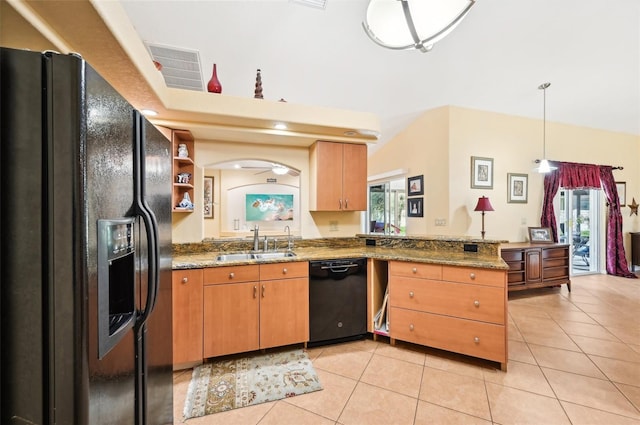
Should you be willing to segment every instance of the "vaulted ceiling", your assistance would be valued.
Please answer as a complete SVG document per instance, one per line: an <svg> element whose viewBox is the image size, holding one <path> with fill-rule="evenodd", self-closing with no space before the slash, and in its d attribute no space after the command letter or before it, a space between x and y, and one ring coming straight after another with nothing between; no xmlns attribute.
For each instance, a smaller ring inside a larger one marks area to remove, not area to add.
<svg viewBox="0 0 640 425"><path fill-rule="evenodd" d="M211 74L212 64L216 62L224 96L253 99L257 69L261 69L264 98L276 104L281 97L291 104L360 112L378 117L381 135L377 145L385 143L424 111L443 105L452 105L542 119L542 92L536 88L543 82L552 82L547 92L546 114L547 120L631 134L640 135L640 3L636 0L539 0L532 2L505 0L478 0L465 20L430 52L388 50L378 46L368 39L361 26L368 0L327 0L325 9L310 7L288 0L182 1L121 0L82 2L85 6L94 5L105 23L73 26L73 17L59 18L58 34L98 31L117 31L118 23L104 9L117 7L140 41L197 51L205 85ZM65 2L30 2L10 0L30 7L41 15L54 14L46 5ZM85 48L83 55L91 62L91 55L99 56L100 45ZM163 108L151 89L150 106ZM118 61L131 53L122 51ZM137 60L148 52L136 52Z"/></svg>

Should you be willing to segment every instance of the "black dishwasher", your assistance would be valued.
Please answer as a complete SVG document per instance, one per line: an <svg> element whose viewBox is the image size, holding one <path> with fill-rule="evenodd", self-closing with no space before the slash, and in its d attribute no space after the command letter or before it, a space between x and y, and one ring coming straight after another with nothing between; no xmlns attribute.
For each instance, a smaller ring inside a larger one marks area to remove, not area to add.
<svg viewBox="0 0 640 425"><path fill-rule="evenodd" d="M367 282L366 259L362 258L313 261L309 263L309 346L326 344L362 338L367 333L366 318L366 288Z"/></svg>

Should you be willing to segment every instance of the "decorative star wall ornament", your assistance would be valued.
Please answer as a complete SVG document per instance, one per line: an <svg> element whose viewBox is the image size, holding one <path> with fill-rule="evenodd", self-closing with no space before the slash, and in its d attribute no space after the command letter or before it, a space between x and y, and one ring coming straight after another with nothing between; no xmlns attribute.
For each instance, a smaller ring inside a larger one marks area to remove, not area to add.
<svg viewBox="0 0 640 425"><path fill-rule="evenodd" d="M627 206L631 208L630 216L634 214L637 215L638 215L638 209L639 205L640 204L636 203L635 198L632 199L632 204L630 204Z"/></svg>

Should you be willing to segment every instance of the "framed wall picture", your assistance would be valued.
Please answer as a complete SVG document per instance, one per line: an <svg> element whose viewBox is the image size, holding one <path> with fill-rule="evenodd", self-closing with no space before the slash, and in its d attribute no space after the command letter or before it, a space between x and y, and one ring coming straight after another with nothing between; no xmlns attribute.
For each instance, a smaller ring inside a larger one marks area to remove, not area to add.
<svg viewBox="0 0 640 425"><path fill-rule="evenodd" d="M529 227L528 230L530 243L553 243L552 235L550 227Z"/></svg>
<svg viewBox="0 0 640 425"><path fill-rule="evenodd" d="M507 173L508 186L508 190L507 203L528 203L528 174Z"/></svg>
<svg viewBox="0 0 640 425"><path fill-rule="evenodd" d="M616 188L618 193L620 205L621 207L625 206L626 202L626 182L616 182Z"/></svg>
<svg viewBox="0 0 640 425"><path fill-rule="evenodd" d="M203 214L204 218L209 219L214 218L213 211L214 177L210 176L204 177L203 194Z"/></svg>
<svg viewBox="0 0 640 425"><path fill-rule="evenodd" d="M407 216L410 217L423 217L423 197L419 197L415 198L407 198L408 203Z"/></svg>
<svg viewBox="0 0 640 425"><path fill-rule="evenodd" d="M423 175L419 175L421 176L409 177L407 180L407 196L411 196L422 195L424 194L423 181Z"/></svg>
<svg viewBox="0 0 640 425"><path fill-rule="evenodd" d="M493 158L487 158L471 156L471 188L493 189Z"/></svg>

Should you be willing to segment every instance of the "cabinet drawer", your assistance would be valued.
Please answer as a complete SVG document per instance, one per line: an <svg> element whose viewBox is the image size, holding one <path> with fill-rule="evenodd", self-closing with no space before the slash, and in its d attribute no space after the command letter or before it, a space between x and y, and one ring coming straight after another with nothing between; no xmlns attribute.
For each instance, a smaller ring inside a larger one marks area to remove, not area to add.
<svg viewBox="0 0 640 425"><path fill-rule="evenodd" d="M255 281L259 280L259 265L247 265L245 266L230 266L206 268L204 270L204 285L220 284L229 283L240 282Z"/></svg>
<svg viewBox="0 0 640 425"><path fill-rule="evenodd" d="M554 268L545 268L543 271L543 278L546 280L550 279L567 278L569 277L569 271L567 267L558 267Z"/></svg>
<svg viewBox="0 0 640 425"><path fill-rule="evenodd" d="M558 248L547 248L542 250L543 252L543 259L548 259L557 258L568 257L568 247L560 247Z"/></svg>
<svg viewBox="0 0 640 425"><path fill-rule="evenodd" d="M260 280L268 280L292 278L308 277L308 262L284 262L282 263L273 263L260 265Z"/></svg>
<svg viewBox="0 0 640 425"><path fill-rule="evenodd" d="M415 343L503 363L507 361L505 326L474 321L391 307L390 312L390 337L396 339Z"/></svg>
<svg viewBox="0 0 640 425"><path fill-rule="evenodd" d="M505 324L505 297L504 288L457 283L399 277L394 277L390 284L389 293L389 300L390 306L415 310L500 324Z"/></svg>
<svg viewBox="0 0 640 425"><path fill-rule="evenodd" d="M502 258L505 262L516 261L522 261L523 259L523 250L511 251L507 251L503 250L501 253Z"/></svg>
<svg viewBox="0 0 640 425"><path fill-rule="evenodd" d="M496 270L475 268L448 266L442 266L442 280L456 282L505 287L506 277L506 270Z"/></svg>
<svg viewBox="0 0 640 425"><path fill-rule="evenodd" d="M544 261L543 266L545 269L551 267L568 267L569 263L569 261L568 257L564 257L560 258L548 259Z"/></svg>
<svg viewBox="0 0 640 425"><path fill-rule="evenodd" d="M442 278L442 266L433 264L419 263L396 261L389 262L389 274L393 276L402 276L418 278L423 278L441 280Z"/></svg>

